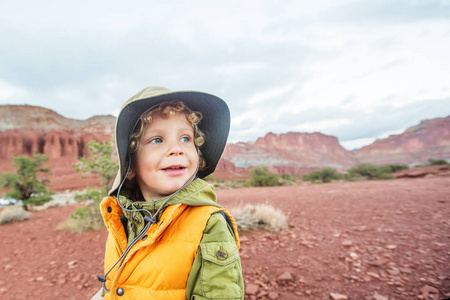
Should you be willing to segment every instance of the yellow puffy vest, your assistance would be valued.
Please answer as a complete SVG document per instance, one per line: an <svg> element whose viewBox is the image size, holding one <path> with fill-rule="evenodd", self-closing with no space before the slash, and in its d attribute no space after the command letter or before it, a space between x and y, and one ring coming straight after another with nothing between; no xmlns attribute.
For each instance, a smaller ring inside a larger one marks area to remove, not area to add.
<svg viewBox="0 0 450 300"><path fill-rule="evenodd" d="M212 206L190 206L183 204L176 204L167 207L161 217L159 223L151 225L146 235L131 248L123 264L117 272L117 266L108 275L106 279L106 288L112 292L105 295L105 299L186 299L186 283L208 220L213 213L222 210L226 212L231 218L235 232L237 232L235 221L225 209ZM101 204L101 211L109 233L106 245L105 260L105 273L117 261L127 246L127 237L120 219L122 211L115 197L106 197ZM123 292L123 296L118 296L118 289L122 289L119 293ZM239 248L239 240L236 235L237 248Z"/></svg>

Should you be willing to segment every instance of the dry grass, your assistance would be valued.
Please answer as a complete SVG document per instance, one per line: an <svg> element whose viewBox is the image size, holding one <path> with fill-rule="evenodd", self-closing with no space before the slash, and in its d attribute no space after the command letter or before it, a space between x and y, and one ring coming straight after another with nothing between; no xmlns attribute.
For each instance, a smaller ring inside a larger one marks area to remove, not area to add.
<svg viewBox="0 0 450 300"><path fill-rule="evenodd" d="M104 228L104 224L103 220L99 211L94 209L90 207L80 207L75 210L67 220L59 224L57 228L59 230L68 230L74 232L79 233L90 230L100 230Z"/></svg>
<svg viewBox="0 0 450 300"><path fill-rule="evenodd" d="M242 231L259 230L275 231L279 231L288 228L288 224L286 215L280 210L275 208L272 206L265 204L251 205L249 204L244 206L230 209L230 211L237 223L238 229Z"/></svg>
<svg viewBox="0 0 450 300"><path fill-rule="evenodd" d="M7 207L0 211L0 225L3 224L26 220L29 218L31 214L30 212L26 211L21 207L15 206L10 206L12 207Z"/></svg>
<svg viewBox="0 0 450 300"><path fill-rule="evenodd" d="M99 230L103 229L104 225L102 220L94 219L73 219L69 218L64 222L58 225L57 230L67 230L72 232L79 233L86 231L93 230Z"/></svg>

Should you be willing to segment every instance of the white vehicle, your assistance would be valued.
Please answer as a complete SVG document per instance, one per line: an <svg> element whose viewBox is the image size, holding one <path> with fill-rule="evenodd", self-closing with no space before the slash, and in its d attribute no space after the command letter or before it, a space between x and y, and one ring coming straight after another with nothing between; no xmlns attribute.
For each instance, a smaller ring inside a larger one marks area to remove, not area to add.
<svg viewBox="0 0 450 300"><path fill-rule="evenodd" d="M18 202L14 199L10 198L0 198L0 207L11 205L13 205L17 203Z"/></svg>

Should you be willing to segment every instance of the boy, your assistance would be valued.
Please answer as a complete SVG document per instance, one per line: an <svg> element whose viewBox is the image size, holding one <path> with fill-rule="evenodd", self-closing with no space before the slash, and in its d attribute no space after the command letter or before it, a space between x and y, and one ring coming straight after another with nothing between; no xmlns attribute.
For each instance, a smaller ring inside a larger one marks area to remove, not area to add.
<svg viewBox="0 0 450 300"><path fill-rule="evenodd" d="M214 171L225 146L229 131L230 117L228 108L224 101L210 94L189 91L175 92L159 87L147 87L124 103L118 117L116 127L116 143L119 160L119 170L109 196L101 202L101 212L109 232L105 254L105 276L98 278L102 283L106 299L243 299L244 290L239 253L239 239L234 218L216 202L216 196L211 186L201 179Z"/></svg>

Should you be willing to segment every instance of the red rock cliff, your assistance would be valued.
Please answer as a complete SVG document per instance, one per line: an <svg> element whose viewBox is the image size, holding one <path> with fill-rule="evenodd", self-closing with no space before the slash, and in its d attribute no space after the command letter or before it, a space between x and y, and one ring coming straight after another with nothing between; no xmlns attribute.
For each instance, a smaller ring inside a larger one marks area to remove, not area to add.
<svg viewBox="0 0 450 300"><path fill-rule="evenodd" d="M322 168L326 166L335 168L339 170L346 170L356 163L353 153L344 149L338 142L336 137L332 136L328 136L320 133L302 133L291 132L284 134L279 134L269 133L264 137L259 139L254 143L240 143L227 145L224 153L223 158L233 163L236 169L246 169L259 166L267 166L278 174L301 175L315 169Z"/></svg>
<svg viewBox="0 0 450 300"><path fill-rule="evenodd" d="M217 178L246 178L250 169L259 166L268 166L273 172L298 176L323 167L332 167L342 171L350 168L358 162L368 162L376 164L402 164L425 163L430 158L450 159L450 115L449 117L423 121L419 125L410 128L402 134L389 137L362 148L355 153L345 150L338 142L337 138L319 133L304 133L290 132L283 134L270 133L253 143L227 144L222 158L217 167L215 174ZM0 105L0 172L14 171L11 165L13 156L43 153L49 157L48 165L52 168L51 182L58 182L58 190L83 188L93 180L80 182L79 175L75 174L71 164L87 154L86 145L90 140L105 142L113 138L114 132L115 116L97 116L84 120L68 119L46 108L24 105Z"/></svg>
<svg viewBox="0 0 450 300"><path fill-rule="evenodd" d="M424 164L428 162L428 159L450 159L450 115L449 117L422 121L419 125L408 128L404 133L397 135L392 135L385 139L375 141L375 142L356 151L356 156L358 161L376 164L408 164L412 165L419 164Z"/></svg>
<svg viewBox="0 0 450 300"><path fill-rule="evenodd" d="M55 112L45 108L26 105L6 105L0 107L0 168L1 172L12 171L15 169L10 165L13 157L19 155L31 155L37 153L45 154L49 158L48 165L52 167L53 177L75 173L71 164L87 154L86 144L91 140L104 142L108 141L113 137L115 122L115 117L111 116L98 116L85 120L77 120L65 118Z"/></svg>

